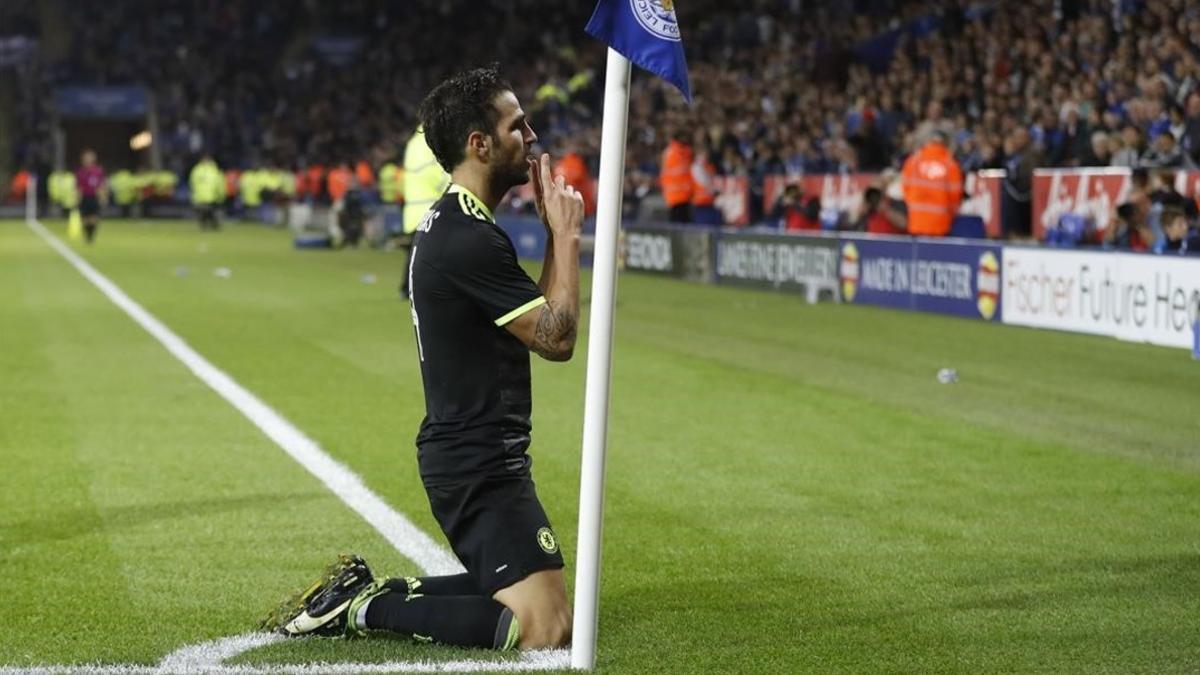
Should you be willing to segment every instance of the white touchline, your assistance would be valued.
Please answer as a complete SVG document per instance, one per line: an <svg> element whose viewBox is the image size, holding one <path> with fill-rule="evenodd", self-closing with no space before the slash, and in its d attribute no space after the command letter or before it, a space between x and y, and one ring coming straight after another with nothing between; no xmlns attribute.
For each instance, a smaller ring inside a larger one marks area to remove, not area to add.
<svg viewBox="0 0 1200 675"><path fill-rule="evenodd" d="M399 661L372 663L317 663L258 665L223 664L205 665L192 664L171 666L164 663L157 666L116 665L43 666L26 668L0 667L0 674L7 675L287 675L342 675L400 673L520 672L559 670L567 668L569 664L568 650L525 651L512 660L494 659L464 659L449 661Z"/></svg>
<svg viewBox="0 0 1200 675"><path fill-rule="evenodd" d="M369 489L355 473L328 455L320 446L285 418L194 350L183 340L34 219L25 223L79 272L197 376L376 529L397 551L411 560L427 574L455 574L464 570L455 557ZM114 675L181 673L208 673L223 675L273 675L289 672L316 675L340 675L344 673L519 671L560 669L568 666L569 652L565 649L523 653L517 660L468 660L441 662L410 662L279 665L275 666L225 665L223 661L248 650L277 641L278 637L260 633L249 633L181 648L165 657L157 667L127 665L0 667L0 674L33 673L52 675L80 672Z"/></svg>
<svg viewBox="0 0 1200 675"><path fill-rule="evenodd" d="M357 475L325 453L319 445L281 415L206 359L108 279L36 221L27 224L109 299L159 342L201 380L227 401L378 531L401 553L429 574L455 574L464 569L452 555L367 487Z"/></svg>
<svg viewBox="0 0 1200 675"><path fill-rule="evenodd" d="M287 639L280 635L261 632L253 632L235 636L206 641L201 643L182 647L164 657L158 664L158 670L162 672L192 672L214 667L221 667L224 661L248 651Z"/></svg>

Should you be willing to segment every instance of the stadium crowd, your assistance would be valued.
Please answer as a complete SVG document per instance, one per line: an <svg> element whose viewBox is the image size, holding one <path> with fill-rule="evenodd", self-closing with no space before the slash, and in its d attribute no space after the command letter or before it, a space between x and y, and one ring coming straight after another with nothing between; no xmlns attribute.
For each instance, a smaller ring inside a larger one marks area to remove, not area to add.
<svg viewBox="0 0 1200 675"><path fill-rule="evenodd" d="M245 168L274 164L293 165L351 163L397 151L413 131L416 105L433 84L453 71L470 64L497 60L511 65L508 74L522 91L532 91L557 72L558 62L532 57L555 52L552 45L583 41L567 39L567 26L587 19L582 12L534 10L540 3L529 0L451 3L429 0L383 3L356 0L334 3L267 0L252 3L169 0L165 2L85 3L62 15L63 29L75 38L64 59L32 64L23 83L30 95L22 97L19 163L47 163L53 155L49 121L53 116L52 89L62 84L148 84L155 97L164 167L181 175L208 149L222 166ZM489 39L488 33L499 25L509 25L504 40ZM585 59L570 54L567 62L577 64ZM516 20L519 16L540 17L537 22Z"/></svg>
<svg viewBox="0 0 1200 675"><path fill-rule="evenodd" d="M675 89L655 78L637 75L630 119L628 201L657 191L663 151L673 134L683 139L721 175L747 177L751 187L752 220L762 220L761 189L766 175L895 170L934 131L942 134L961 169L1006 168L1015 181L1033 166L1200 167L1200 5L1184 0L856 0L839 4L798 0L692 0L680 5L695 101L689 108ZM467 3L415 0L400 3L263 0L249 3L172 0L152 3L81 4L61 18L76 38L66 59L34 64L21 105L26 141L17 147L18 163L44 164L50 156L50 90L57 84L145 82L156 94L164 167L182 177L205 149L224 167L336 165L366 161L378 166L397 153L413 130L415 105L436 80L466 65L499 60L526 100L546 150L578 152L593 176L598 162L600 45L581 33L592 3L549 3L532 0L483 0Z"/></svg>

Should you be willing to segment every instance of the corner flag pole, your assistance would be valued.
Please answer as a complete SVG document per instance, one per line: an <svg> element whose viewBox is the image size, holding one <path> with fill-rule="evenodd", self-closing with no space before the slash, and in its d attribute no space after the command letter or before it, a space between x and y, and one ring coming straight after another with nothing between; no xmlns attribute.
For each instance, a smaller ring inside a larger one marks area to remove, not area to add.
<svg viewBox="0 0 1200 675"><path fill-rule="evenodd" d="M630 61L610 47L607 57L593 270L584 416L579 517L571 666L576 669L594 669L598 620L598 599L601 555L602 522L614 311L615 306L617 246L621 214L630 81Z"/></svg>

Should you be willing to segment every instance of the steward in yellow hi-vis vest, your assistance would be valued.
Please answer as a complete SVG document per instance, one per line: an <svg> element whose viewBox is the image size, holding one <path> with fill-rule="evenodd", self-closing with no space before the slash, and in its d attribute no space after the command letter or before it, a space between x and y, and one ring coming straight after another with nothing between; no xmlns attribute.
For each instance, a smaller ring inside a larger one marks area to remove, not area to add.
<svg viewBox="0 0 1200 675"><path fill-rule="evenodd" d="M264 187L260 169L251 169L242 173L239 186L241 196L243 205L247 208L258 208L262 203L262 192Z"/></svg>
<svg viewBox="0 0 1200 675"><path fill-rule="evenodd" d="M133 204L139 200L138 184L135 175L127 169L121 169L113 174L109 179L109 185L113 193L114 202L120 209L123 217L130 217Z"/></svg>
<svg viewBox="0 0 1200 675"><path fill-rule="evenodd" d="M216 163L210 155L206 153L192 169L189 176L189 184L192 201L198 215L201 230L211 229L215 230L219 228L219 222L217 218L217 207L224 202L225 194L225 181L224 176Z"/></svg>
<svg viewBox="0 0 1200 675"><path fill-rule="evenodd" d="M425 139L423 128L419 126L405 148L403 167L404 174L403 187L403 225L405 234L411 234L415 232L421 219L434 202L439 199L449 185L450 177L438 163Z"/></svg>
<svg viewBox="0 0 1200 675"><path fill-rule="evenodd" d="M59 170L51 173L48 183L48 194L51 200L65 210L67 211L77 208L79 197L75 175L68 171Z"/></svg>
<svg viewBox="0 0 1200 675"><path fill-rule="evenodd" d="M387 161L380 170L379 179L379 189L381 201L387 204L395 204L399 202L401 198L402 183L401 179L403 174L399 167L392 161Z"/></svg>

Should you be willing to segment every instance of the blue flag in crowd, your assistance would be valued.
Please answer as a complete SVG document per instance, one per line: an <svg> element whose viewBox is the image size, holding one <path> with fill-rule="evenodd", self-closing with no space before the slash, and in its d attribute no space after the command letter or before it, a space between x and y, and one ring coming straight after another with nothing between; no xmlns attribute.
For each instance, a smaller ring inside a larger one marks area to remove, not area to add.
<svg viewBox="0 0 1200 675"><path fill-rule="evenodd" d="M690 104L691 96L686 62L678 23L676 19L673 0L600 0L585 29L587 33L608 44L635 64L663 78L679 89Z"/></svg>

